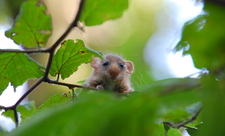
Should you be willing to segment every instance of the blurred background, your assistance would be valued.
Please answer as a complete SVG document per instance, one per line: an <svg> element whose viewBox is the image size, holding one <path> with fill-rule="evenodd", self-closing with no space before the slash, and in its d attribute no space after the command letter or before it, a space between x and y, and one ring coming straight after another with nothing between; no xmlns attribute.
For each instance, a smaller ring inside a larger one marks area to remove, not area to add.
<svg viewBox="0 0 225 136"><path fill-rule="evenodd" d="M84 40L87 46L95 50L104 52L102 54L113 53L120 55L126 59L134 62L135 70L131 78L132 84L136 91L140 90L144 86L155 80L163 79L171 77L184 77L197 72L198 70L194 68L191 57L190 55L182 56L182 51L175 53L174 54L173 49L181 37L182 29L184 23L203 13L203 2L192 0L156 0L138 0L140 1L129 0L129 8L124 13L122 17L115 20L109 20L101 25L90 27L84 27L84 32L76 28L68 35L66 39L80 39ZM53 25L53 32L47 43L47 47L51 46L62 34L73 20L76 14L79 0L70 0L64 1L60 0L56 1L50 0L41 0L47 7L47 14L51 14ZM4 28L2 32L2 39L4 36L4 30L9 29L12 24L14 19L18 13L20 4L23 0L15 2L10 0L1 0L2 11L1 19L1 23ZM29 95L29 100L34 100L37 106L44 102L48 98L55 93L65 91L70 91L65 87L54 85L49 85L44 83ZM69 78L62 81L75 84L79 81L84 80L90 75L91 71L90 66L85 64L80 67L78 71ZM32 54L31 56L42 65L46 65L48 54ZM8 44L1 44L1 48L8 48L13 42L7 38ZM36 81L28 81L28 87Z"/></svg>
<svg viewBox="0 0 225 136"><path fill-rule="evenodd" d="M95 50L104 52L102 54L113 53L120 55L126 59L132 61L135 66L135 70L131 77L131 81L135 91L139 91L143 87L156 80L174 77L186 77L191 75L196 78L201 68L197 69L193 63L193 60L190 54L183 55L185 48L176 52L173 50L182 37L182 31L186 22L191 21L198 16L209 14L208 10L214 9L205 9L205 4L212 5L223 5L224 1L220 0L216 1L211 0L204 3L200 0L129 0L129 7L124 13L122 17L115 20L110 20L98 26L88 27L84 27L84 32L77 28L73 29L66 39L80 39L84 40L87 46ZM49 39L46 47L51 46L62 34L75 17L79 0L41 0L47 7L47 14L51 14L53 25L53 30L52 35ZM0 0L0 48L21 48L14 44L13 41L4 37L4 31L11 27L15 18L19 11L19 7L23 0ZM36 106L40 105L52 95L59 92L70 92L68 88L56 85L51 85L43 83L30 94L28 99L31 101L35 101ZM33 84L36 80L28 81L23 87L17 87L17 94L13 94L13 89L9 87L0 98L0 105L12 105L17 100L24 90ZM80 66L78 71L68 78L62 81L63 82L75 84L79 81L85 80L91 74L91 67L87 64ZM46 65L48 54L32 54L31 57L44 66ZM205 22L202 20L198 27L204 27ZM189 46L186 46L186 50L188 50Z"/></svg>

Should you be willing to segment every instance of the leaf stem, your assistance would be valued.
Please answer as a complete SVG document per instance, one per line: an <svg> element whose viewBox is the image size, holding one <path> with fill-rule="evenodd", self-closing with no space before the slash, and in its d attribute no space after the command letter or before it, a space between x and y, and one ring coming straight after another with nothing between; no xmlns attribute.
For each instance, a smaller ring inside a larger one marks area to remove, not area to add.
<svg viewBox="0 0 225 136"><path fill-rule="evenodd" d="M16 109L12 110L14 111L14 115L16 127L20 126L19 125L19 122L17 110Z"/></svg>
<svg viewBox="0 0 225 136"><path fill-rule="evenodd" d="M200 113L202 108L200 108L191 119L185 122L178 124L178 128L182 127L186 127L184 126L186 125L194 121L194 119L195 121L197 117Z"/></svg>
<svg viewBox="0 0 225 136"><path fill-rule="evenodd" d="M179 124L172 122L164 122L162 123L171 126L169 127L176 128L181 128L182 127L187 128L187 126L186 125L196 120L197 117L200 113L202 108L200 108L194 115L191 119L187 121L182 123L177 123Z"/></svg>
<svg viewBox="0 0 225 136"><path fill-rule="evenodd" d="M65 83L52 80L48 78L43 81L51 84L55 84L59 85L66 86L70 89L75 87L80 88L84 88L82 86L73 84Z"/></svg>
<svg viewBox="0 0 225 136"><path fill-rule="evenodd" d="M44 80L44 82L48 82L47 83L59 85L66 86L70 89L77 88L84 88L88 90L93 90L97 91L97 89L91 88L86 88L80 85L66 83L55 81L48 78Z"/></svg>

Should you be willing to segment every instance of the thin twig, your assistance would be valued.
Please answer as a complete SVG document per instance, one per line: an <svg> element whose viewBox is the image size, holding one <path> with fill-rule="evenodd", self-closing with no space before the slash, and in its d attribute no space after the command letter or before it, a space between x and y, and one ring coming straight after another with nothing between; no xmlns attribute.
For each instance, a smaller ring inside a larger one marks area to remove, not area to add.
<svg viewBox="0 0 225 136"><path fill-rule="evenodd" d="M187 121L182 123L168 122L162 122L167 125L168 125L173 128L179 128L183 127L187 128L187 126L184 126L196 120L197 116L200 114L201 110L201 108L200 108L191 119Z"/></svg>
<svg viewBox="0 0 225 136"><path fill-rule="evenodd" d="M7 52L20 53L29 53L27 54L34 53L48 53L50 52L46 49L36 50L22 50L8 49L0 49L0 53Z"/></svg>
<svg viewBox="0 0 225 136"><path fill-rule="evenodd" d="M19 125L18 114L16 109L12 110L14 111L14 115L16 127L20 126Z"/></svg>
<svg viewBox="0 0 225 136"><path fill-rule="evenodd" d="M197 130L197 127L195 127L183 126L184 128L193 130Z"/></svg>
<svg viewBox="0 0 225 136"><path fill-rule="evenodd" d="M50 54L46 68L45 75L44 74L44 79L47 79L49 73L53 58L55 50L68 34L69 34L73 27L77 26L77 23L79 20L80 15L84 4L84 0L81 0L79 7L78 13L77 14L74 20L63 34L51 47L47 49L50 53Z"/></svg>
<svg viewBox="0 0 225 136"><path fill-rule="evenodd" d="M73 84L66 83L50 80L52 79L47 79L43 81L51 84L55 84L59 85L66 86L71 89L72 88L76 87L77 88L84 88L82 86Z"/></svg>
<svg viewBox="0 0 225 136"><path fill-rule="evenodd" d="M74 20L67 29L64 33L53 45L53 46L46 50L52 50L56 49L56 48L64 39L69 33L72 29L73 27L77 27L78 25L77 24L79 20L80 15L83 8L84 2L86 0L81 0L80 2L79 9L76 16Z"/></svg>
<svg viewBox="0 0 225 136"><path fill-rule="evenodd" d="M41 78L27 90L26 93L25 92L22 96L13 106L14 107L18 106L22 100L26 98L31 92L43 82L44 78L43 77Z"/></svg>
<svg viewBox="0 0 225 136"><path fill-rule="evenodd" d="M80 18L81 13L84 6L85 0L80 0L80 4L79 7L80 7L78 11L75 19L72 24L73 24L73 27L78 27L78 22Z"/></svg>
<svg viewBox="0 0 225 136"><path fill-rule="evenodd" d="M99 89L91 88L87 88L80 85L66 83L55 81L48 78L46 79L42 82L46 82L46 83L59 85L66 86L70 89L77 88L83 88L87 90L92 90L96 91Z"/></svg>
<svg viewBox="0 0 225 136"><path fill-rule="evenodd" d="M5 110L9 107L7 107L0 105L0 109L3 109Z"/></svg>
<svg viewBox="0 0 225 136"><path fill-rule="evenodd" d="M14 110L14 107L12 106L8 106L8 107L0 105L0 109L9 110Z"/></svg>
<svg viewBox="0 0 225 136"><path fill-rule="evenodd" d="M187 124L188 124L196 120L197 116L200 114L201 110L201 108L200 108L191 119L185 122L181 123L178 125L177 126L178 128L183 127Z"/></svg>

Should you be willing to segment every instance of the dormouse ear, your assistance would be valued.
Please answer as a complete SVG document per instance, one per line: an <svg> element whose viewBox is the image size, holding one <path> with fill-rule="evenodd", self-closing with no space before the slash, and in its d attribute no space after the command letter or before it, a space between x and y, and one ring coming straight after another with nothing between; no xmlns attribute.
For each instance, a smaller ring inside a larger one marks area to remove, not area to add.
<svg viewBox="0 0 225 136"><path fill-rule="evenodd" d="M98 69L101 65L101 59L97 57L93 57L93 59L90 63L90 66L94 68L94 69Z"/></svg>
<svg viewBox="0 0 225 136"><path fill-rule="evenodd" d="M126 67L126 71L128 74L132 74L133 72L134 67L133 62L129 61L126 61L125 63Z"/></svg>

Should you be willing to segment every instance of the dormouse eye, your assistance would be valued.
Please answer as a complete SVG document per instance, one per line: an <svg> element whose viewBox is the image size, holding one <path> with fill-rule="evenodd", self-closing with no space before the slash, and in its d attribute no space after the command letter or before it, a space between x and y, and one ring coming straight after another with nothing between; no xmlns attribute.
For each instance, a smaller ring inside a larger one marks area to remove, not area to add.
<svg viewBox="0 0 225 136"><path fill-rule="evenodd" d="M103 66L108 66L109 64L108 60L107 62L106 60L103 64Z"/></svg>
<svg viewBox="0 0 225 136"><path fill-rule="evenodd" d="M119 67L122 68L124 68L124 64L123 63L119 63Z"/></svg>

